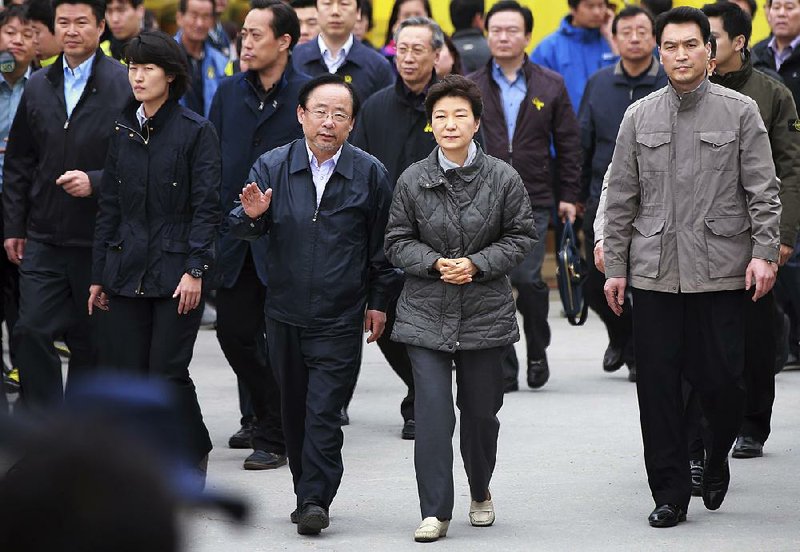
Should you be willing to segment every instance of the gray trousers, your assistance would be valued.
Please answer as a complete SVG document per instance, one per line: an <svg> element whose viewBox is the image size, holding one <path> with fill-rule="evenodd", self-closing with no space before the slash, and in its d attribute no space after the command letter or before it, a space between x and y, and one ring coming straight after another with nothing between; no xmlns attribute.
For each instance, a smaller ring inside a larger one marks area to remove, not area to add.
<svg viewBox="0 0 800 552"><path fill-rule="evenodd" d="M442 520L451 519L454 501L452 438L455 426L452 390L452 368L454 361L456 368L457 396L456 403L460 411L460 432L461 452L473 500L482 501L488 498L487 492L495 464L500 422L496 416L503 404L503 378L501 361L506 352L505 347L447 353L409 345L407 349L412 365L416 391L415 400L416 432L414 458L422 518L436 517Z"/></svg>

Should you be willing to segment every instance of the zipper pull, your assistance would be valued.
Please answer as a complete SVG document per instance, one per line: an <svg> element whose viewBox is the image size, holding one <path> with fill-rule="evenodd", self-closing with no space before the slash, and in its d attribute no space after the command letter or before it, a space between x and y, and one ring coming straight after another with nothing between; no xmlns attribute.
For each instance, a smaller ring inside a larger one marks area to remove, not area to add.
<svg viewBox="0 0 800 552"><path fill-rule="evenodd" d="M319 212L319 205L318 205L312 219L312 222L316 222L317 221L317 217Z"/></svg>
<svg viewBox="0 0 800 552"><path fill-rule="evenodd" d="M69 119L67 119L64 124L63 129L66 130L68 129L69 123Z"/></svg>
<svg viewBox="0 0 800 552"><path fill-rule="evenodd" d="M258 108L260 112L261 111L262 111L264 106L264 102L262 101L261 101Z"/></svg>

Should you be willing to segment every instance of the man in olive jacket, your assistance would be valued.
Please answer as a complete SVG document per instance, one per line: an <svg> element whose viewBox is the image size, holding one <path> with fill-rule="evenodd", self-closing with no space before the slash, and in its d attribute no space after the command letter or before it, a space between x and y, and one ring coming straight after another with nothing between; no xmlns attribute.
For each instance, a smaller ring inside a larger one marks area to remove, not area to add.
<svg viewBox="0 0 800 552"><path fill-rule="evenodd" d="M661 58L671 84L632 105L624 116L613 157L608 191L604 248L607 303L618 315L622 311L628 278L633 289L635 354L638 368L637 387L648 480L656 507L647 520L654 527L671 527L685 520L691 492L688 451L683 421L681 374L699 394L710 429L702 491L704 505L713 511L721 506L730 480L727 455L741 425L745 395L743 379L745 330L744 291L756 285L752 300L759 300L774 285L779 249L779 183L775 173L768 136L755 103L750 98L707 81L706 69L710 56L710 29L707 17L695 8L679 7L658 18L656 32Z"/></svg>

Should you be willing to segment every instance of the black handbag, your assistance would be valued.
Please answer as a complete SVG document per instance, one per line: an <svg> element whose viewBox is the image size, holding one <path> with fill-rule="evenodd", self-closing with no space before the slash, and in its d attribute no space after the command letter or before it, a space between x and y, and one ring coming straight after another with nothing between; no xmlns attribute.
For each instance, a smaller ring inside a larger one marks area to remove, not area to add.
<svg viewBox="0 0 800 552"><path fill-rule="evenodd" d="M572 224L567 220L564 224L561 243L556 256L557 266L557 279L560 296L565 313L570 324L574 326L584 325L588 312L588 304L585 300L582 287L588 271L584 260L581 256L577 245Z"/></svg>

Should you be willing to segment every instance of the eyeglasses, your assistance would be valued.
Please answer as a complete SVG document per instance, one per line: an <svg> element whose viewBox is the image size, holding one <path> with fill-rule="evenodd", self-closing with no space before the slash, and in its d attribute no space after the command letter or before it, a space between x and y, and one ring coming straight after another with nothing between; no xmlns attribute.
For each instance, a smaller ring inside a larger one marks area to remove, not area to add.
<svg viewBox="0 0 800 552"><path fill-rule="evenodd" d="M349 120L351 117L349 114L339 111L331 113L321 109L317 109L313 110L305 110L312 115L312 117L318 120L325 120L329 117L336 123L343 123Z"/></svg>
<svg viewBox="0 0 800 552"><path fill-rule="evenodd" d="M429 53L431 51L425 47L419 46L415 46L410 48L403 46L401 46L396 49L396 55L399 57L404 57L408 55L412 55L414 57L421 57Z"/></svg>

